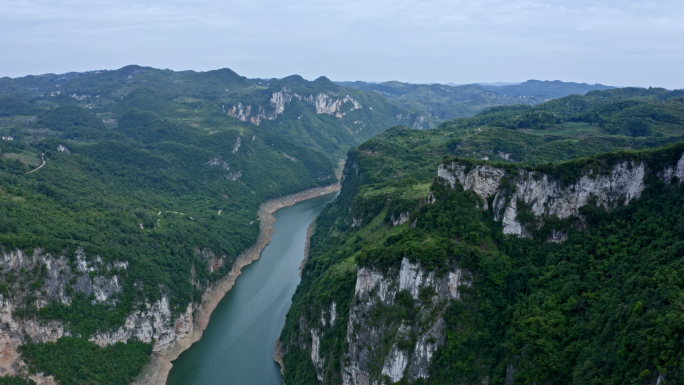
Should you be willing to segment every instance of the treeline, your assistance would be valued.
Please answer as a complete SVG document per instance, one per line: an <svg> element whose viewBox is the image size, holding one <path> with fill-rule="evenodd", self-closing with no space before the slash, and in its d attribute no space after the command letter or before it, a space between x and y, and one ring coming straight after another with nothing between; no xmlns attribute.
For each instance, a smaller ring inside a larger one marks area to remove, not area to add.
<svg viewBox="0 0 684 385"><path fill-rule="evenodd" d="M55 342L49 342L37 344L20 345L19 350L30 365L32 372L48 373L54 376L55 380L64 385L98 384L107 385L126 385L131 383L149 360L152 353L152 345L136 341L120 342L104 348L82 338L64 337Z"/></svg>
<svg viewBox="0 0 684 385"><path fill-rule="evenodd" d="M178 105L157 92L141 89L119 99L110 112L118 121L117 128L107 128L95 112L103 112L103 107L85 108L81 100L68 96L37 98L9 96L5 105L17 136L14 141L0 141L0 246L4 252L42 250L43 254L66 257L72 271L76 271L76 251L82 247L89 262L100 256L107 266L117 261L128 262L127 268L92 272L107 277L116 274L123 290L102 303L94 303L94 297L78 292L75 279L68 283L64 293L71 299L69 306L55 299L38 309L35 302L47 295L43 290L45 265L26 271L0 271L0 294L14 302L13 315L21 319L61 320L72 336L52 343L22 345L22 355L32 370L54 375L61 384L128 384L149 359L152 345L134 341L101 348L87 340L96 333L120 328L129 314L167 296L174 318L187 308L189 302L199 302L206 287L226 274L239 254L255 242L260 228L255 220L260 202L335 182L333 165L327 156L289 141L276 132L242 124L213 107L184 114ZM28 175L27 159L41 159L42 153L46 162L42 169ZM223 266L210 272L208 254L223 260ZM30 106L37 119L16 116ZM210 160L219 158L224 164L212 165ZM131 69L133 76L143 74Z"/></svg>
<svg viewBox="0 0 684 385"><path fill-rule="evenodd" d="M444 132L416 133L395 128L350 152L341 196L319 215L309 257L280 338L285 343L285 383L318 384L310 355L310 342L302 325L316 325L326 306L335 301L340 319L321 336L319 354L323 359L324 383L342 383L342 369L349 350L347 342L349 309L354 297L356 268L363 266L389 275L396 273L403 257L439 275L455 266L473 275L472 287L460 286L461 301L450 301L444 314L446 343L435 353L428 378L414 380L418 384L507 383L602 384L652 384L663 380L678 385L684 377L684 350L680 349L684 332L684 314L680 296L684 266L682 256L684 232L684 185L675 178L667 185L654 173L676 163L684 150L682 143L654 151L612 153L563 163L543 163L533 167L498 162L497 167L531 168L568 182L590 169L601 172L624 160L644 161L650 169L642 197L608 212L591 204L582 208L583 226L576 227L571 220L538 222L534 240L503 235L501 222L494 221L492 210L481 210L483 202L471 191L448 187L437 180L430 188L434 203L428 204L416 196L407 225L394 227L385 222L393 201L425 182L441 155ZM394 314L391 319L408 317L407 325L417 322L420 306L399 293L395 310L383 308L384 315ZM546 242L551 229L569 234L567 241L559 243ZM370 364L372 380L381 379L382 362ZM378 312L371 312L363 322L383 322ZM381 341L399 344L393 335L385 335ZM526 221L524 207L520 207L519 221ZM404 347L409 353L413 345Z"/></svg>
<svg viewBox="0 0 684 385"><path fill-rule="evenodd" d="M684 124L684 90L670 91L657 88L644 89L638 88L624 88L602 91L592 91L583 96L575 95L549 101L537 106L499 106L488 109L469 119L459 119L445 123L441 126L474 127L486 125L511 129L544 129L568 122L580 122L598 125L611 135L648 136L655 134L654 128L671 129L670 124L680 130Z"/></svg>

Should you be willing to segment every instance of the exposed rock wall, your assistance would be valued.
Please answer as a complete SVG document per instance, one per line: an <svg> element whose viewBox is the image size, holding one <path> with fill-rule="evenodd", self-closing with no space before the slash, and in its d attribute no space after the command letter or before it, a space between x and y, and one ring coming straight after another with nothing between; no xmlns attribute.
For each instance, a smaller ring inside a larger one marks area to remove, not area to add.
<svg viewBox="0 0 684 385"><path fill-rule="evenodd" d="M645 179L648 173L653 173L669 183L675 175L681 180L684 175L684 154L675 165L669 166L662 170L650 170L644 162L631 160L618 163L607 169L597 173L590 169L585 170L574 183L568 184L552 178L543 172L520 169L516 172L509 172L503 169L487 165L478 165L471 167L455 162L443 162L438 169L438 176L442 178L453 188L458 182L465 190L471 190L484 200L484 209L489 209L488 201L493 197L492 205L495 219L503 221L503 233L529 237L530 231L517 219L519 212L519 202L528 205L533 215L542 220L553 215L561 219L573 216L579 217L579 208L591 202L609 209L639 198L645 187ZM552 241L563 240L563 234L554 234Z"/></svg>
<svg viewBox="0 0 684 385"><path fill-rule="evenodd" d="M441 315L450 300L459 298L458 289L461 284L469 284L469 275L455 267L442 277L425 270L417 263L412 263L404 257L400 269L384 273L368 268L358 269L354 296L347 325L346 338L349 348L342 360L344 362L341 377L344 384L357 385L381 384L385 375L395 382L405 377L411 381L427 376L434 352L445 342L445 323ZM300 324L301 333L310 333L310 346L306 345L320 381L326 382L326 359L321 353L320 342L328 329L334 326L338 319L336 302L332 303L322 311L320 322L313 325ZM381 314L383 310L397 306L396 298L399 292L408 293L420 308L421 319L396 319L391 316L392 312L386 312L390 318L375 319L373 314ZM432 288L434 295L427 298L420 296L421 289ZM283 357L282 344L277 347L276 360ZM380 362L379 371L372 368Z"/></svg>
<svg viewBox="0 0 684 385"><path fill-rule="evenodd" d="M70 334L63 324L55 321L43 322L37 320L16 318L13 313L18 304L23 304L27 295L33 295L37 307L42 307L55 300L68 304L72 303L66 289L70 285L75 292L94 296L93 303L115 303L118 294L122 289L121 276L128 267L128 263L123 261L105 262L100 256L88 257L80 247L70 261L66 256L55 257L37 248L31 255L19 250L0 253L0 270L5 274L21 275L36 280L41 269L45 270L44 283L40 292L31 291L27 281L9 286L9 294L0 294L0 376L26 374L26 367L16 349L29 338L34 342L55 341ZM154 342L152 360L137 383L142 384L164 384L172 366L171 361L200 338L208 323L211 313L226 292L231 288L244 266L259 258L261 251L269 243L275 219L271 214L279 209L304 200L340 190L338 183L327 187L313 189L267 202L260 207L259 214L261 230L257 243L240 255L227 276L206 291L201 304L190 303L184 312L174 315L171 310L169 298L165 296L153 303L147 303L127 317L124 325L116 330L98 333L89 339L103 347L135 338L148 343ZM224 262L209 251L196 251L200 257L206 260L210 269ZM53 378L38 374L29 377L39 384L54 384ZM33 275L26 275L27 271L37 272Z"/></svg>
<svg viewBox="0 0 684 385"><path fill-rule="evenodd" d="M279 91L272 94L267 107L259 105L255 106L249 105L245 105L240 102L235 104L226 111L224 106L224 112L244 122L260 125L263 120L275 120L279 115L284 113L286 108L292 101L293 97L305 101L314 106L317 114L328 114L342 119L348 112L362 108L361 104L349 95L339 98L323 92L306 96L301 96L293 92L289 87L285 86Z"/></svg>
<svg viewBox="0 0 684 385"><path fill-rule="evenodd" d="M9 283L7 292L0 295L0 361L0 376L26 374L26 367L16 349L29 339L35 343L53 341L70 334L62 323L57 321L43 322L33 319L23 319L15 316L16 309L25 303L27 297L33 298L34 304L40 308L55 300L67 304L71 304L71 297L65 293L70 282L74 282L71 286L75 292L94 297L93 303L115 303L117 294L122 290L118 277L128 266L127 262L116 261L112 263L106 263L99 257L87 259L83 250L78 248L71 263L65 256L56 257L39 249L27 254L23 250L3 251L0 255L0 269L6 277L11 274L18 277L17 282ZM28 376L39 384L51 384L55 382L52 377L39 374ZM31 289L31 285L37 281L42 274L43 285L39 291Z"/></svg>

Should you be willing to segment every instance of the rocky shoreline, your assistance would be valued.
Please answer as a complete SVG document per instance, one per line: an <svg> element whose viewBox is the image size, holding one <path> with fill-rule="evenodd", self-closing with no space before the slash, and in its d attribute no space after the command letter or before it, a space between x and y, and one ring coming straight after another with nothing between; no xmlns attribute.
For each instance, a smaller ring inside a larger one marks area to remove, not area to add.
<svg viewBox="0 0 684 385"><path fill-rule="evenodd" d="M311 238L315 232L316 230L316 219L314 219L307 229L305 247L304 254L304 258L300 266L300 271L299 275L301 276L303 270L308 259L310 250L310 242Z"/></svg>
<svg viewBox="0 0 684 385"><path fill-rule="evenodd" d="M225 295L233 286L237 278L241 274L242 268L259 259L263 250L270 242L274 230L273 225L276 221L272 214L279 209L290 206L302 201L335 192L340 190L340 182L326 187L314 188L283 197L270 200L261 205L258 212L260 223L260 232L256 243L240 255L235 262L230 272L207 291L199 308L195 313L193 332L181 337L168 347L158 352L154 352L147 367L134 383L134 385L165 385L170 371L173 366L172 361L178 358L180 354L200 339L209 322L211 315L218 304Z"/></svg>

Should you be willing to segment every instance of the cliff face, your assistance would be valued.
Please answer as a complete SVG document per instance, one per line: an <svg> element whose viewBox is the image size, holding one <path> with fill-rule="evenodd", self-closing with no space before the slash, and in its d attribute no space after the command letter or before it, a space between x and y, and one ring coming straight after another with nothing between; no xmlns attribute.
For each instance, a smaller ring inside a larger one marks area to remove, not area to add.
<svg viewBox="0 0 684 385"><path fill-rule="evenodd" d="M349 95L345 95L340 97L321 92L304 96L292 92L290 87L284 86L280 91L272 93L268 105L264 106L260 105L246 105L241 102L238 102L226 110L224 110L227 114L241 120L241 121L259 125L265 120L275 120L279 115L284 113L286 108L292 101L293 97L301 101L305 101L314 107L316 114L326 114L334 116L341 119L349 112L363 107L359 102ZM419 125L426 122L420 121Z"/></svg>
<svg viewBox="0 0 684 385"><path fill-rule="evenodd" d="M439 277L404 258L398 271L390 271L384 274L373 269L363 268L358 269L355 291L348 322L346 340L350 348L343 360L349 363L342 370L343 384L365 385L373 383L383 383L387 378L394 383L405 377L411 381L428 376L428 371L434 352L445 342L445 323L441 316L450 299L459 299L459 285L468 284L469 275L456 267L443 276ZM407 295L419 306L421 314L417 317L395 318L389 309L399 306L399 299ZM312 330L312 334L317 335L321 332ZM373 366L381 369L374 373Z"/></svg>
<svg viewBox="0 0 684 385"><path fill-rule="evenodd" d="M676 164L660 170L651 170L644 161L626 160L601 170L585 169L573 183L565 183L542 172L521 169L512 171L487 165L468 166L457 162L443 162L438 168L438 177L445 179L452 188L457 182L466 190L471 190L484 200L484 209L490 209L489 202L494 213L494 220L502 221L504 233L527 237L531 236L530 229L519 221L520 204L527 206L534 217L543 223L544 219L553 216L563 219L573 216L580 217L579 208L590 203L609 209L628 204L631 200L639 198L645 187L645 178L650 172L668 183L676 176L680 181L684 175L684 154ZM562 240L564 235L560 235L558 240Z"/></svg>
<svg viewBox="0 0 684 385"><path fill-rule="evenodd" d="M523 274L511 262L519 263L531 254L513 249L507 256L507 245L533 244L517 237L547 236L557 244L533 243L561 250L572 247L567 235L577 229L579 234L592 231L596 225L587 214L594 212L591 206L609 210L625 205L647 202L644 196L654 196L654 186L676 183L684 178L684 156L679 145L661 151L617 153L535 168L526 168L511 164L495 164L471 160L444 160L439 165L430 190L386 182L368 182L377 173L362 156L379 157L380 151L350 152L339 199L317 219L318 229L311 246L312 255L302 272L302 284L296 296L278 347L277 360L284 368L287 383L309 383L306 376L314 371L316 380L325 384L381 385L405 381L413 383L429 377L441 383L439 371L459 372L454 367L468 366L467 372L472 378L461 383L513 383L538 358L527 355L525 346L509 350L508 331L519 327L528 332L527 324L511 324L511 304L527 299L528 293L510 295L506 291L522 290L515 280ZM441 237L447 250L438 265L433 263L437 258L429 246ZM571 296L573 286L563 282L564 292L552 287L554 295ZM495 336L486 349L482 347L480 330ZM548 261L527 263L542 263L538 270L555 268L555 254ZM512 237L491 237L494 231L500 231ZM497 307L480 301L487 295ZM417 201L411 204L402 201L406 196ZM478 318L488 313L495 321ZM335 250L328 250L336 241L341 245ZM463 357L458 357L454 350L463 349ZM502 225L492 224L491 217ZM621 214L629 210L612 210Z"/></svg>
<svg viewBox="0 0 684 385"><path fill-rule="evenodd" d="M126 262L116 261L107 264L98 256L90 259L80 247L71 261L65 256L56 257L39 249L30 254L17 250L0 254L0 268L10 286L0 297L0 321L4 325L0 331L0 375L17 375L23 372L25 365L17 351L17 347L29 341L37 343L57 340L62 337L72 335L63 323L56 321L43 321L29 317L18 317L14 315L18 308L23 308L27 300L33 302L37 308L42 308L54 300L69 305L73 297L67 292L82 293L91 298L93 303L115 303L118 295L122 290L121 276L129 266ZM165 297L155 302L143 304L146 311L136 310L127 317L124 326L114 331L97 333L89 339L102 347L135 338L148 343L154 342L154 351L162 351L193 331L194 325L192 316L195 305L190 303L185 312L174 316L169 306L169 299ZM37 383L50 383L52 377L31 376ZM43 281L39 291L31 287ZM15 282L7 277L18 277Z"/></svg>

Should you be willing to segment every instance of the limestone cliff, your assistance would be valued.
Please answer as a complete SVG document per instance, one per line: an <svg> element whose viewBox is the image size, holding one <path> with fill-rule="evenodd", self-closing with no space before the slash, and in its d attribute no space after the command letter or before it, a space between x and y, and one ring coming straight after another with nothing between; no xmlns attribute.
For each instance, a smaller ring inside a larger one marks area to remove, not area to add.
<svg viewBox="0 0 684 385"><path fill-rule="evenodd" d="M447 319L450 333L455 333L453 318L445 317L450 305L478 310L470 285L482 285L482 272L471 268L464 256L471 251L485 260L501 251L479 238L468 238L468 225L485 223L462 219L474 213L489 222L489 215L502 224L503 232L513 237L499 237L507 241L517 241L514 236L531 237L545 224L559 223L585 230L590 223L583 216L592 205L609 210L639 199L654 186L681 181L684 177L684 155L680 146L657 152L625 152L536 167L507 163L492 163L469 159L448 159L441 162L429 191L416 189L425 195L410 195L417 203L392 211L393 203L401 195L396 190L363 183L364 175L371 175L371 170L351 152L343 174L344 187L337 202L319 217L319 224L327 220L331 236L312 242L313 255L303 270L303 290L287 317L289 321L278 345L276 358L283 367L287 381L295 381L315 371L316 378L323 384L378 385L400 382L415 383L435 374L433 364L443 358L437 350L453 348L447 337ZM440 220L449 231L448 244L458 247L445 258L446 267L431 270L407 250L371 258L365 252L373 249L382 255L381 249L399 243L405 233L430 240L431 225ZM503 383L514 383L520 357L515 355L502 357ZM351 240L339 248L349 248L344 252L331 252L324 248L338 239L336 234L346 232ZM388 235L385 243L371 243L366 250L361 246L360 233L369 238ZM550 241L563 242L567 237L569 227L564 231L551 232ZM440 210L450 210L448 199L454 199L453 216L440 217ZM445 218L465 220L462 224L452 226ZM337 259L328 271L319 267ZM489 382L489 377L482 376L483 383ZM497 224L490 229L500 231ZM366 155L378 156L370 151Z"/></svg>
<svg viewBox="0 0 684 385"><path fill-rule="evenodd" d="M662 169L654 169L643 160L635 159L627 159L612 165L598 165L590 167L584 167L576 178L568 183L561 175L553 176L541 171L518 168L506 168L485 164L461 163L457 161L448 161L441 163L438 169L438 176L454 188L458 182L465 190L473 190L483 201L483 209L493 209L494 219L503 223L503 233L527 237L531 237L531 229L519 220L522 205L527 208L542 225L545 219L555 215L558 219L573 217L581 218L579 210L582 206L592 203L598 206L608 209L627 204L634 199L638 199L646 186L646 176L653 175L668 183L676 176L680 181L684 175L684 154L677 162ZM552 240L564 240L564 234L556 234Z"/></svg>
<svg viewBox="0 0 684 385"><path fill-rule="evenodd" d="M3 325L0 331L0 376L25 374L25 365L16 349L27 341L38 342L55 341L63 336L72 335L60 321L40 321L32 317L20 317L14 316L18 309L23 309L28 300L39 309L54 301L70 305L73 294L69 294L68 286L75 293L82 293L91 298L93 303L115 303L119 292L121 292L120 275L129 267L126 262L116 261L107 264L99 257L87 258L83 250L79 248L71 260L65 256L55 256L40 249L28 253L21 250L8 251L3 250L0 256L0 270L5 278L6 288L0 295L0 321ZM38 374L29 377L41 385L53 383L52 378ZM101 338L102 345L116 342ZM32 289L36 284L40 284L41 290Z"/></svg>
<svg viewBox="0 0 684 385"><path fill-rule="evenodd" d="M265 120L274 120L280 115L284 113L286 108L292 101L293 97L305 101L314 107L316 114L325 114L332 115L341 119L349 112L363 107L359 102L349 95L337 96L324 92L319 92L315 94L305 95L301 95L292 92L290 87L285 86L279 91L272 93L268 105L254 105L250 104L246 105L239 101L226 110L224 105L224 110L227 114L244 122L260 125ZM417 124L423 124L425 121L421 121Z"/></svg>
<svg viewBox="0 0 684 385"><path fill-rule="evenodd" d="M40 342L55 341L64 336L72 335L67 325L56 321L42 321L30 316L17 316L17 308L24 308L28 299L39 309L54 301L70 304L75 293L82 293L94 303L104 303L115 304L122 289L128 265L125 261L105 261L101 256L87 256L83 249L78 248L73 255L56 256L39 249L29 252L20 250L8 251L3 250L0 254L0 272L8 286L1 286L0 301L0 376L19 375L31 378L39 384L54 384L52 377L39 374L29 376L26 366L17 350L19 346L28 342ZM271 214L280 208L311 198L340 190L338 183L325 187L315 188L264 203L259 210L261 232L256 243L239 256L226 276L211 286L195 284L205 291L201 303L190 302L183 311L173 311L168 296L162 296L159 300L140 303L127 317L123 325L115 330L101 331L91 336L89 340L103 347L134 339L154 344L152 362L138 380L137 384L164 384L171 366L171 361L200 338L208 323L211 313L226 292L231 288L244 266L259 258L261 252L269 241L275 219ZM199 259L206 262L210 271L224 265L224 258L213 254L209 249L199 251L198 247L195 251ZM222 167L221 160L213 159L209 162ZM35 290L35 285L41 283L41 290Z"/></svg>
<svg viewBox="0 0 684 385"><path fill-rule="evenodd" d="M443 276L438 276L433 272L428 272L417 263L413 264L408 259L403 258L399 271L390 271L384 274L367 268L360 268L357 272L357 278L354 297L347 326L346 341L350 348L344 360L349 363L342 369L343 384L363 385L382 383L388 378L391 384L405 378L412 382L418 378L428 378L428 370L434 353L445 341L445 324L441 314L451 299L459 300L459 285L468 285L469 275L456 266ZM404 319L384 317L377 321L373 315L382 309L397 306L398 293L407 294L420 306L420 317ZM381 373L372 373L372 365L379 360L381 364ZM429 297L419 295L424 290L433 293ZM312 330L312 334L324 333L323 331ZM315 350L312 345L312 359Z"/></svg>

